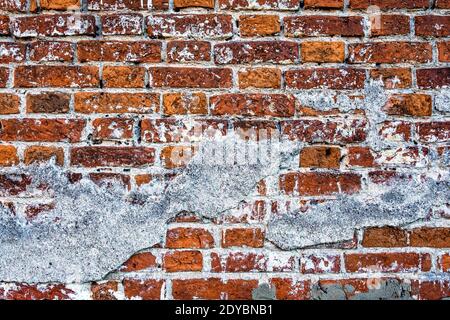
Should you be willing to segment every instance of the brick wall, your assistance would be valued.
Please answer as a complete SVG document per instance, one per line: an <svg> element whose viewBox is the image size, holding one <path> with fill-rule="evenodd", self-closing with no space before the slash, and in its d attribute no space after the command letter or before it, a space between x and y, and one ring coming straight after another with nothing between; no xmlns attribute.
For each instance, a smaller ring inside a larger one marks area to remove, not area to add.
<svg viewBox="0 0 450 320"><path fill-rule="evenodd" d="M278 177L261 181L253 199L229 215L213 221L184 215L167 225L166 241L131 257L115 274L114 280L69 284L1 283L0 297L8 299L134 298L153 299L251 299L253 290L262 282L275 286L277 299L313 299L312 287L324 284L351 284L357 292L347 292L347 297L376 288L380 281L391 279L407 284L413 298L434 299L450 296L450 229L448 214L435 212L433 220L406 227L378 226L356 231L353 240L303 250L282 251L265 239L266 223L269 216L294 201L306 206L315 201L364 191L370 183L381 183L398 173L420 173L431 165L435 172L448 171L450 56L450 1L444 0L169 0L0 0L0 182L2 203L31 218L50 209L51 205L20 195L28 179L10 180L7 173L15 167L53 160L58 166L100 182L106 179L119 179L131 193L158 178L163 185L184 168L169 156L175 151L191 152L192 131L182 120L190 119L201 132L211 129L224 133L241 128L278 128L283 136L306 143L296 161L297 167ZM379 126L379 138L390 142L391 149L376 150L367 139L368 121L363 110L320 110L299 101L298 94L313 90L359 97L370 79L381 79L388 101L382 110L388 118Z"/></svg>

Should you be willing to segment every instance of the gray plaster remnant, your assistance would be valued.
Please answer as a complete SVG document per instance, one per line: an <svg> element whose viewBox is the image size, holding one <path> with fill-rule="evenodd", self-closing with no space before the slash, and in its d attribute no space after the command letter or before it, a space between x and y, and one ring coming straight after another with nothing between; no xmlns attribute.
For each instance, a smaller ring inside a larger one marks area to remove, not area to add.
<svg viewBox="0 0 450 320"><path fill-rule="evenodd" d="M255 300L276 300L276 290L274 286L270 286L270 285L265 283L260 285L252 291L252 299Z"/></svg>
<svg viewBox="0 0 450 320"><path fill-rule="evenodd" d="M311 290L311 299L314 300L412 300L411 293L411 288L410 284L401 282L396 279L387 279L385 280L381 280L379 284L376 288L371 288L366 292L355 292L355 288L351 285L347 284L333 284L321 285L320 283L316 283Z"/></svg>
<svg viewBox="0 0 450 320"><path fill-rule="evenodd" d="M352 239L356 229L382 225L397 226L405 225L428 218L433 207L445 205L450 197L450 181L447 174L439 179L419 177L406 181L395 181L388 185L375 185L367 192L363 192L356 195L340 195L336 199L312 206L305 212L297 212L293 211L287 214L273 217L268 225L267 239L282 249L289 249L302 248L344 241Z"/></svg>

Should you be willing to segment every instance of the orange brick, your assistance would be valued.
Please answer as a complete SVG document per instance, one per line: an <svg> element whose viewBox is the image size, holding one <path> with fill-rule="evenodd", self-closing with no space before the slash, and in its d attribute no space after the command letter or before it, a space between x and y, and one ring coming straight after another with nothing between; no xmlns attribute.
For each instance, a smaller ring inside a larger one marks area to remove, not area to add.
<svg viewBox="0 0 450 320"><path fill-rule="evenodd" d="M277 34L280 32L280 23L278 15L246 15L239 17L239 24L240 32L241 36L245 37L260 36L269 36Z"/></svg>
<svg viewBox="0 0 450 320"><path fill-rule="evenodd" d="M301 45L301 58L303 62L316 62L320 63L335 62L343 62L345 58L345 44L342 42L303 42Z"/></svg>
<svg viewBox="0 0 450 320"><path fill-rule="evenodd" d="M239 82L239 86L241 89L252 88L271 88L275 89L280 88L281 84L281 70L274 68L247 68L239 71L238 76Z"/></svg>
<svg viewBox="0 0 450 320"><path fill-rule="evenodd" d="M195 271L201 271L203 267L203 257L201 251L173 251L175 252L166 253L164 257L164 269L168 272Z"/></svg>
<svg viewBox="0 0 450 320"><path fill-rule="evenodd" d="M18 164L19 160L16 147L11 145L0 145L0 166L10 166Z"/></svg>
<svg viewBox="0 0 450 320"><path fill-rule="evenodd" d="M264 240L265 236L264 231L259 228L234 228L232 229L225 229L222 233L222 246L226 248L229 247L241 247L243 246L248 247L259 248L264 246Z"/></svg>

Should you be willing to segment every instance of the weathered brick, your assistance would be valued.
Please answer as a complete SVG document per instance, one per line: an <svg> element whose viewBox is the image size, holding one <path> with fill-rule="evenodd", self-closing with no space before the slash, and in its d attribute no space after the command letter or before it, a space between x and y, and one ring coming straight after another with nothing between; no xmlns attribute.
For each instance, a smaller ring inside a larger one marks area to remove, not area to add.
<svg viewBox="0 0 450 320"><path fill-rule="evenodd" d="M412 284L415 289L419 299L424 300L440 300L450 297L450 281L443 279L439 279L435 280L431 280L429 281L425 280L419 281L415 280Z"/></svg>
<svg viewBox="0 0 450 320"><path fill-rule="evenodd" d="M350 166L363 167L372 167L376 166L375 159L374 155L372 151L369 147L350 147L348 148L347 157L348 165Z"/></svg>
<svg viewBox="0 0 450 320"><path fill-rule="evenodd" d="M15 62L16 63L21 62L25 60L26 50L26 46L25 44L9 42L0 42L0 63L4 64L9 63Z"/></svg>
<svg viewBox="0 0 450 320"><path fill-rule="evenodd" d="M101 16L102 34L105 35L139 35L143 32L142 28L143 20L143 16L139 14L110 14Z"/></svg>
<svg viewBox="0 0 450 320"><path fill-rule="evenodd" d="M239 18L239 25L240 35L244 37L263 36L272 36L278 34L281 30L279 18L277 15L241 15Z"/></svg>
<svg viewBox="0 0 450 320"><path fill-rule="evenodd" d="M146 20L147 28L147 32L150 37L166 38L177 37L203 39L213 39L228 38L232 36L232 18L230 15L202 14L167 14L163 15L156 15L148 16Z"/></svg>
<svg viewBox="0 0 450 320"><path fill-rule="evenodd" d="M211 268L213 272L284 272L293 271L295 261L293 256L289 254L270 255L266 253L258 252L230 252L221 254L215 253L211 253Z"/></svg>
<svg viewBox="0 0 450 320"><path fill-rule="evenodd" d="M40 8L46 10L75 10L80 8L80 0L40 0Z"/></svg>
<svg viewBox="0 0 450 320"><path fill-rule="evenodd" d="M407 235L406 231L396 227L384 226L386 227L373 227L369 228L364 231L364 236L361 244L365 247L403 247L407 246Z"/></svg>
<svg viewBox="0 0 450 320"><path fill-rule="evenodd" d="M410 245L414 247L425 247L446 248L450 248L450 228L440 227L442 228L425 227L420 228L416 228L410 231Z"/></svg>
<svg viewBox="0 0 450 320"><path fill-rule="evenodd" d="M85 125L85 121L76 119L1 119L0 124L2 129L0 133L0 139L4 141L18 141L41 142L45 141L50 142L69 142L71 143L80 141L82 132Z"/></svg>
<svg viewBox="0 0 450 320"><path fill-rule="evenodd" d="M10 31L10 30L9 26L10 22L9 16L5 15L0 15L0 35L9 35Z"/></svg>
<svg viewBox="0 0 450 320"><path fill-rule="evenodd" d="M20 105L20 101L18 96L14 94L8 93L0 93L0 114L4 115L7 114L17 114L21 111L19 109Z"/></svg>
<svg viewBox="0 0 450 320"><path fill-rule="evenodd" d="M2 10L12 12L23 12L27 11L27 1L25 0L0 0L0 8L1 6Z"/></svg>
<svg viewBox="0 0 450 320"><path fill-rule="evenodd" d="M214 0L174 0L174 8L182 8L197 7L210 8L214 8Z"/></svg>
<svg viewBox="0 0 450 320"><path fill-rule="evenodd" d="M90 10L109 10L114 11L123 9L136 10L147 10L152 1L146 0L87 0L87 8Z"/></svg>
<svg viewBox="0 0 450 320"><path fill-rule="evenodd" d="M90 146L85 147L75 147L70 150L71 160L71 164L75 166L93 167L110 166L112 167L117 166L127 167L131 166L138 167L153 165L155 158L155 151L153 148L145 147L112 147Z"/></svg>
<svg viewBox="0 0 450 320"><path fill-rule="evenodd" d="M440 62L450 62L450 41L445 41L443 42L439 42L438 45L438 49L439 55L438 57Z"/></svg>
<svg viewBox="0 0 450 320"><path fill-rule="evenodd" d="M409 16L396 14L384 14L380 15L375 15L370 17L370 29L372 37L384 36L399 35L407 35L410 31L410 20Z"/></svg>
<svg viewBox="0 0 450 320"><path fill-rule="evenodd" d="M124 292L126 299L136 299L136 298L144 300L159 300L161 297L161 293L164 282L163 280L147 279L149 280L128 279L124 279L122 283L123 283Z"/></svg>
<svg viewBox="0 0 450 320"><path fill-rule="evenodd" d="M201 251L175 251L164 254L164 269L168 272L195 271L201 271L203 267L203 257Z"/></svg>
<svg viewBox="0 0 450 320"><path fill-rule="evenodd" d="M73 47L72 43L63 41L36 41L29 44L29 59L33 61L40 62L69 62L73 61L74 53Z"/></svg>
<svg viewBox="0 0 450 320"><path fill-rule="evenodd" d="M206 41L188 41L178 40L176 41L171 41L167 43L167 58L168 62L190 62L211 61L211 44Z"/></svg>
<svg viewBox="0 0 450 320"><path fill-rule="evenodd" d="M111 188L113 186L119 186L126 190L130 190L131 185L130 184L130 176L125 174L105 172L93 172L88 174L88 177L97 185L103 187Z"/></svg>
<svg viewBox="0 0 450 320"><path fill-rule="evenodd" d="M359 89L363 88L366 77L365 70L361 69L347 68L316 68L314 69L293 69L285 72L285 80L287 88L298 89L316 89L320 88L327 89L345 90L354 89Z"/></svg>
<svg viewBox="0 0 450 320"><path fill-rule="evenodd" d="M416 71L417 83L418 87L424 89L429 89L446 88L450 86L450 67L444 68L417 69Z"/></svg>
<svg viewBox="0 0 450 320"><path fill-rule="evenodd" d="M91 298L94 300L117 300L115 294L118 290L118 283L117 281L109 280L111 281L100 282L100 283L96 282L92 283L91 286Z"/></svg>
<svg viewBox="0 0 450 320"><path fill-rule="evenodd" d="M161 43L157 41L79 41L77 44L79 62L98 61L126 62L143 63L155 63L161 61Z"/></svg>
<svg viewBox="0 0 450 320"><path fill-rule="evenodd" d="M14 18L12 22L12 32L14 36L22 38L47 36L51 37L66 36L77 36L82 35L91 36L95 35L95 20L94 16L90 15L52 14L43 14L35 16L27 16Z"/></svg>
<svg viewBox="0 0 450 320"><path fill-rule="evenodd" d="M436 8L443 9L449 9L450 7L450 1L448 0L436 0L435 5Z"/></svg>
<svg viewBox="0 0 450 320"><path fill-rule="evenodd" d="M281 122L281 130L282 134L287 136L291 140L296 140L313 143L354 143L364 141L367 134L367 121L360 119L349 120L341 119L339 121L327 120L290 120Z"/></svg>
<svg viewBox="0 0 450 320"><path fill-rule="evenodd" d="M390 115L409 116L416 116L418 117L431 116L432 110L432 96L425 94L399 94L389 97L389 98L383 109L386 113Z"/></svg>
<svg viewBox="0 0 450 320"><path fill-rule="evenodd" d="M0 166L4 167L5 166L10 166L17 165L19 161L19 160L16 147L11 145L0 145Z"/></svg>
<svg viewBox="0 0 450 320"><path fill-rule="evenodd" d="M429 4L428 0L400 0L402 1L394 0L350 0L350 8L355 9L366 9L371 6L376 6L382 10L395 9L419 9L428 8Z"/></svg>
<svg viewBox="0 0 450 320"><path fill-rule="evenodd" d="M399 253L392 252L388 253L353 253L344 255L346 271L351 272L412 272L420 270L421 261L421 257L419 253L397 252Z"/></svg>
<svg viewBox="0 0 450 320"><path fill-rule="evenodd" d="M7 86L7 84L9 77L9 69L6 67L0 67L0 88L3 88Z"/></svg>
<svg viewBox="0 0 450 320"><path fill-rule="evenodd" d="M153 67L149 69L151 80L151 86L156 87L187 88L228 88L232 86L232 74L231 69L223 68L196 68L186 67L182 68L176 67Z"/></svg>
<svg viewBox="0 0 450 320"><path fill-rule="evenodd" d="M225 94L221 95L213 96L210 98L211 112L214 115L233 115L256 116L290 117L294 115L295 109L295 100L293 96L281 94Z"/></svg>
<svg viewBox="0 0 450 320"><path fill-rule="evenodd" d="M407 68L378 68L370 70L370 75L372 79L378 80L382 81L386 89L398 89L407 88L411 87L412 83L412 78L411 69Z"/></svg>
<svg viewBox="0 0 450 320"><path fill-rule="evenodd" d="M14 87L21 87L29 88L38 87L70 87L74 88L95 87L99 87L99 72L98 67L94 66L19 66L15 68L14 75Z"/></svg>
<svg viewBox="0 0 450 320"><path fill-rule="evenodd" d="M199 299L216 300L220 299L241 300L249 300L252 296L252 290L258 286L258 280L250 280L234 279L222 280L218 278L207 278L205 279L176 279L172 280L172 294L174 299L179 300L186 300L195 298Z"/></svg>
<svg viewBox="0 0 450 320"><path fill-rule="evenodd" d="M247 68L239 71L238 76L239 88L243 89L252 88L266 88L277 89L281 87L281 70L274 68Z"/></svg>
<svg viewBox="0 0 450 320"><path fill-rule="evenodd" d="M323 36L332 36L339 35L347 37L359 37L364 35L363 25L363 21L362 17L354 16L332 16L328 15L320 16L306 15L308 16L289 16L284 18L285 35L288 37L300 37Z"/></svg>
<svg viewBox="0 0 450 320"><path fill-rule="evenodd" d="M133 128L134 120L130 119L120 118L103 118L99 119L95 119L92 123L94 129L93 134L93 139L105 140L103 139L110 140L131 139L133 136Z"/></svg>
<svg viewBox="0 0 450 320"><path fill-rule="evenodd" d="M169 229L166 234L166 247L171 249L190 248L210 248L214 246L214 239L212 235L208 230L201 228L189 228L180 227Z"/></svg>
<svg viewBox="0 0 450 320"><path fill-rule="evenodd" d="M66 93L58 92L43 92L36 94L27 94L26 99L26 109L27 113L65 113L69 112L70 99L70 95Z"/></svg>
<svg viewBox="0 0 450 320"><path fill-rule="evenodd" d="M279 179L279 186L283 193L290 195L313 196L329 195L339 193L352 194L358 192L361 188L361 179L360 175L352 173L341 173L337 174L333 173L302 173L292 172L281 175Z"/></svg>
<svg viewBox="0 0 450 320"><path fill-rule="evenodd" d="M0 299L9 300L69 300L71 295L74 294L74 291L68 288L63 284L35 284L17 283L14 287L6 292L5 295L0 294Z"/></svg>
<svg viewBox="0 0 450 320"><path fill-rule="evenodd" d="M156 257L150 252L141 252L136 254L135 254L128 259L123 265L120 269L120 271L125 272L133 272L151 268L156 268L157 266Z"/></svg>
<svg viewBox="0 0 450 320"><path fill-rule="evenodd" d="M168 169L172 169L186 166L192 158L196 151L194 146L180 146L168 146L164 147L161 151L160 157L164 167Z"/></svg>
<svg viewBox="0 0 450 320"><path fill-rule="evenodd" d="M420 141L425 142L444 142L450 140L450 121L434 121L432 122L426 122L416 123L416 131Z"/></svg>
<svg viewBox="0 0 450 320"><path fill-rule="evenodd" d="M168 93L163 95L164 114L169 115L175 115L198 114L207 114L208 110L208 105L205 93Z"/></svg>
<svg viewBox="0 0 450 320"><path fill-rule="evenodd" d="M141 88L145 87L145 77L146 69L142 67L132 66L104 66L102 74L102 82L104 87L109 88Z"/></svg>
<svg viewBox="0 0 450 320"><path fill-rule="evenodd" d="M341 266L341 260L339 255L328 255L324 254L320 255L314 254L308 255L302 255L300 259L300 269L302 273L307 274L330 273L339 273Z"/></svg>
<svg viewBox="0 0 450 320"><path fill-rule="evenodd" d="M369 43L349 44L349 63L418 63L416 62L424 63L432 61L432 49L431 44L424 42L400 42L398 41L394 42L379 42Z"/></svg>
<svg viewBox="0 0 450 320"><path fill-rule="evenodd" d="M276 289L276 298L279 300L306 300L310 298L310 291L311 285L309 280L298 281L291 278L271 278L270 282Z"/></svg>
<svg viewBox="0 0 450 320"><path fill-rule="evenodd" d="M151 93L125 93L91 92L79 92L75 94L75 103L74 107L76 112L83 113L153 113L159 111L159 94Z"/></svg>
<svg viewBox="0 0 450 320"><path fill-rule="evenodd" d="M400 121L386 121L381 124L379 131L379 135L384 139L391 141L395 141L399 142L409 141L411 137L412 127L411 123Z"/></svg>
<svg viewBox="0 0 450 320"><path fill-rule="evenodd" d="M25 149L24 156L24 163L27 165L38 162L48 162L52 160L56 164L62 166L64 163L64 153L63 149L59 147L37 146L30 146Z"/></svg>
<svg viewBox="0 0 450 320"><path fill-rule="evenodd" d="M243 247L260 248L264 246L264 238L265 236L264 231L259 228L229 228L222 231L222 247L226 248L231 247Z"/></svg>
<svg viewBox="0 0 450 320"><path fill-rule="evenodd" d="M345 44L342 42L328 42L303 42L301 45L301 58L302 62L316 62L320 63L333 62L343 62L345 58Z"/></svg>
<svg viewBox="0 0 450 320"><path fill-rule="evenodd" d="M340 162L341 153L339 148L335 147L325 146L312 146L308 147L305 147L301 150L299 158L300 160L300 167L305 167L328 168L339 168Z"/></svg>
<svg viewBox="0 0 450 320"><path fill-rule="evenodd" d="M443 16L439 15L426 15L422 16L415 16L415 34L418 36L423 36L444 37L450 35L450 15Z"/></svg>
<svg viewBox="0 0 450 320"><path fill-rule="evenodd" d="M287 64L296 62L299 58L299 49L297 43L289 41L254 41L248 42L244 41L221 43L214 45L214 61L218 64L243 64L268 63Z"/></svg>

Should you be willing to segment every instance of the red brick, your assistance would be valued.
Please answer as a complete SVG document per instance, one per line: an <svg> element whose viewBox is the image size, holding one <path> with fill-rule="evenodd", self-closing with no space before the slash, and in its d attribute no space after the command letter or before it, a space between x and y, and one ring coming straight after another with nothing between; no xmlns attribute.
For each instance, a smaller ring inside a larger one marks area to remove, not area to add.
<svg viewBox="0 0 450 320"><path fill-rule="evenodd" d="M231 69L221 68L196 68L186 67L182 68L174 67L153 67L149 69L151 80L151 86L154 87L188 88L230 88L232 85L232 73Z"/></svg>
<svg viewBox="0 0 450 320"><path fill-rule="evenodd" d="M155 63L161 61L161 43L157 41L79 41L77 45L78 51L77 55L80 62L97 61L127 62L142 63Z"/></svg>
<svg viewBox="0 0 450 320"><path fill-rule="evenodd" d="M68 42L56 41L36 41L29 44L29 58L31 61L42 62L70 62L73 60L74 54L72 43Z"/></svg>
<svg viewBox="0 0 450 320"><path fill-rule="evenodd" d="M3 88L7 86L7 84L9 77L9 69L6 67L0 67L0 88Z"/></svg>
<svg viewBox="0 0 450 320"><path fill-rule="evenodd" d="M344 0L304 0L304 8L307 9L343 9L344 4Z"/></svg>
<svg viewBox="0 0 450 320"><path fill-rule="evenodd" d="M11 63L16 63L21 62L25 60L26 50L26 46L25 44L9 42L0 42L0 63L4 64Z"/></svg>
<svg viewBox="0 0 450 320"><path fill-rule="evenodd" d="M339 35L347 37L359 37L364 35L363 25L363 21L362 17L354 16L350 16L310 15L302 16L289 16L284 18L284 25L285 35L288 37L298 37L321 36L332 36Z"/></svg>
<svg viewBox="0 0 450 320"><path fill-rule="evenodd" d="M238 64L271 63L277 63L282 64L295 63L299 58L299 49L297 43L288 41L254 41L248 42L242 41L236 42L219 43L214 46L214 61L218 64Z"/></svg>
<svg viewBox="0 0 450 320"><path fill-rule="evenodd" d="M134 121L133 119L117 118L102 118L93 120L92 125L94 129L93 134L93 139L106 140L110 140L131 139L133 136L133 127Z"/></svg>
<svg viewBox="0 0 450 320"><path fill-rule="evenodd" d="M174 8L182 8L197 7L210 8L214 8L214 0L174 0Z"/></svg>
<svg viewBox="0 0 450 320"><path fill-rule="evenodd" d="M441 255L439 263L440 269L444 272L450 272L450 253L446 253Z"/></svg>
<svg viewBox="0 0 450 320"><path fill-rule="evenodd" d="M349 51L349 63L412 63L417 62L424 63L432 61L432 48L430 43L420 42L401 42L398 41L394 42L384 42L366 43L350 44L348 49Z"/></svg>
<svg viewBox="0 0 450 320"><path fill-rule="evenodd" d="M421 256L417 253L406 253L400 252L398 253L392 252L390 253L360 253L346 254L344 255L345 261L345 266L348 272L412 272L420 269L421 261Z"/></svg>
<svg viewBox="0 0 450 320"><path fill-rule="evenodd" d="M16 141L41 142L45 141L50 142L79 142L81 139L81 135L85 124L85 120L67 119L1 119L0 124L2 129L0 133L0 139L4 141Z"/></svg>
<svg viewBox="0 0 450 320"><path fill-rule="evenodd" d="M227 38L232 35L232 19L231 15L215 14L165 14L163 15L156 15L148 16L146 20L147 28L147 32L150 37L166 38L177 37L212 39Z"/></svg>
<svg viewBox="0 0 450 320"><path fill-rule="evenodd" d="M228 252L220 255L216 253L211 253L211 268L213 272L284 272L293 271L295 261L293 255L284 255L280 253L277 255L271 255L255 252Z"/></svg>
<svg viewBox="0 0 450 320"><path fill-rule="evenodd" d="M90 10L108 10L115 11L123 9L136 10L147 10L149 5L153 2L149 0L87 0L87 8Z"/></svg>
<svg viewBox="0 0 450 320"><path fill-rule="evenodd" d="M14 287L4 292L0 292L0 299L11 300L68 300L74 292L63 284L46 284L38 285L34 284L16 283Z"/></svg>
<svg viewBox="0 0 450 320"><path fill-rule="evenodd" d="M195 146L165 146L161 151L160 157L162 163L165 168L170 169L185 167L190 161L195 154L196 150Z"/></svg>
<svg viewBox="0 0 450 320"><path fill-rule="evenodd" d="M277 89L281 87L281 70L273 68L248 68L246 69L240 70L238 74L239 88L243 89L250 88L268 88Z"/></svg>
<svg viewBox="0 0 450 320"><path fill-rule="evenodd" d="M101 16L102 32L103 35L141 35L143 31L142 29L143 17L141 14L126 14L122 13L120 14L110 14Z"/></svg>
<svg viewBox="0 0 450 320"><path fill-rule="evenodd" d="M118 93L96 92L79 92L75 94L75 111L82 113L153 113L159 111L159 94L151 93Z"/></svg>
<svg viewBox="0 0 450 320"><path fill-rule="evenodd" d="M350 8L355 9L366 9L370 6L376 6L382 10L395 9L423 9L429 7L429 1L425 0L401 0L403 1L395 0L350 0Z"/></svg>
<svg viewBox="0 0 450 320"><path fill-rule="evenodd" d="M27 165L38 162L45 162L54 161L56 165L62 166L64 163L64 153L63 149L59 147L39 146L30 146L25 149L24 156L24 163Z"/></svg>
<svg viewBox="0 0 450 320"><path fill-rule="evenodd" d="M379 130L379 135L384 139L392 141L399 141L403 142L405 141L409 141L411 137L412 127L411 123L406 122L402 121L386 121L382 123L382 124Z"/></svg>
<svg viewBox="0 0 450 320"><path fill-rule="evenodd" d="M240 15L239 18L239 25L240 35L244 37L261 36L270 36L278 34L280 31L280 23L278 15Z"/></svg>
<svg viewBox="0 0 450 320"><path fill-rule="evenodd" d="M93 15L51 14L42 14L35 16L18 17L13 20L12 29L13 34L17 37L35 37L48 36L52 37L61 36L74 36L87 35L91 36L95 35L95 19Z"/></svg>
<svg viewBox="0 0 450 320"><path fill-rule="evenodd" d="M349 147L347 156L348 164L349 166L366 167L372 167L376 165L374 155L371 149L367 147Z"/></svg>
<svg viewBox="0 0 450 320"><path fill-rule="evenodd" d="M436 8L441 9L450 9L450 0L436 0L435 5Z"/></svg>
<svg viewBox="0 0 450 320"><path fill-rule="evenodd" d="M446 88L450 86L450 68L444 68L417 69L416 71L417 83L418 87L422 89L429 89Z"/></svg>
<svg viewBox="0 0 450 320"><path fill-rule="evenodd" d="M399 228L386 226L384 227L373 227L369 228L364 231L364 236L361 244L365 247L403 247L407 246L407 232Z"/></svg>
<svg viewBox="0 0 450 320"><path fill-rule="evenodd" d="M411 116L422 117L427 116L431 116L432 110L432 96L425 94L398 94L390 97L389 98L383 109L388 115Z"/></svg>
<svg viewBox="0 0 450 320"><path fill-rule="evenodd" d="M208 114L208 106L207 99L205 94L200 92L196 93L168 93L163 95L164 114L169 115L175 115L198 114Z"/></svg>
<svg viewBox="0 0 450 320"><path fill-rule="evenodd" d="M265 236L264 231L259 228L234 228L228 229L223 230L222 235L222 247L226 248L231 247L246 247L259 248L264 246L264 240Z"/></svg>
<svg viewBox="0 0 450 320"><path fill-rule="evenodd" d="M124 279L122 283L123 283L124 293L126 298L131 299L136 299L136 298L144 300L161 300L161 294L164 282L163 280L157 280L151 279L147 280L129 279Z"/></svg>
<svg viewBox="0 0 450 320"><path fill-rule="evenodd" d="M146 69L142 67L132 66L104 66L102 74L102 82L104 87L109 88L141 88L145 87L145 77Z"/></svg>
<svg viewBox="0 0 450 320"><path fill-rule="evenodd" d="M412 83L412 78L411 69L407 68L379 68L370 70L370 75L372 79L378 79L382 81L386 89L398 89L407 88L411 87Z"/></svg>
<svg viewBox="0 0 450 320"><path fill-rule="evenodd" d="M17 66L14 72L14 87L21 87L29 88L38 87L70 87L74 88L95 87L99 87L99 76L98 67L92 66Z"/></svg>
<svg viewBox="0 0 450 320"><path fill-rule="evenodd" d="M19 161L19 160L16 147L11 145L0 145L0 166L4 167L5 166L10 166L17 165Z"/></svg>
<svg viewBox="0 0 450 320"><path fill-rule="evenodd" d="M319 173L302 173L292 172L281 175L279 179L279 183L280 189L284 194L291 195L311 196L330 195L340 193L352 194L358 192L361 188L361 178L358 174L350 173L327 173L323 172Z"/></svg>
<svg viewBox="0 0 450 320"><path fill-rule="evenodd" d="M281 94L225 94L223 95L213 96L210 98L211 112L214 115L232 115L255 116L289 117L293 116L295 111L295 100L293 96Z"/></svg>
<svg viewBox="0 0 450 320"><path fill-rule="evenodd" d="M26 109L27 113L65 113L69 112L70 96L69 94L60 92L41 92L43 93L31 94L27 94L26 99Z"/></svg>
<svg viewBox="0 0 450 320"><path fill-rule="evenodd" d="M425 280L421 281L417 281L417 280L412 283L413 287L417 287L417 291L419 299L424 300L439 300L450 297L450 281L443 279L444 280L427 281Z"/></svg>
<svg viewBox="0 0 450 320"><path fill-rule="evenodd" d="M166 238L166 247L171 249L188 248L210 248L214 246L214 238L208 230L201 228L189 228L179 227L177 228L173 228L167 231Z"/></svg>
<svg viewBox="0 0 450 320"><path fill-rule="evenodd" d="M12 12L26 12L27 10L27 1L25 0L0 0L0 8L1 6L2 10Z"/></svg>
<svg viewBox="0 0 450 320"><path fill-rule="evenodd" d="M335 120L289 120L280 122L282 134L287 136L291 140L296 140L313 143L352 143L361 142L366 139L368 123L362 119L337 119Z"/></svg>
<svg viewBox="0 0 450 320"><path fill-rule="evenodd" d="M283 11L292 10L296 10L300 8L300 0L289 0L285 1L273 0L258 0L257 2L249 0L219 0L219 8L227 10L239 10L237 11L246 10L276 10Z"/></svg>
<svg viewBox="0 0 450 320"><path fill-rule="evenodd" d="M88 174L88 176L96 185L106 187L108 188L118 186L122 187L123 189L130 190L131 185L130 184L130 176L125 174L105 172L93 172Z"/></svg>
<svg viewBox="0 0 450 320"><path fill-rule="evenodd" d="M156 258L152 253L148 252L142 252L133 255L126 261L120 269L120 271L125 272L134 272L146 269L152 268L156 268L157 266Z"/></svg>
<svg viewBox="0 0 450 320"><path fill-rule="evenodd" d="M446 248L450 248L450 228L443 228L445 227L440 228L436 227L437 228L429 227L424 227L420 228L416 228L410 231L410 245L414 247L423 247Z"/></svg>
<svg viewBox="0 0 450 320"><path fill-rule="evenodd" d="M119 166L126 167L130 166L138 167L152 165L154 162L154 149L146 147L110 147L88 146L86 147L75 147L70 150L71 158L71 164L75 166L93 167L110 166Z"/></svg>
<svg viewBox="0 0 450 320"><path fill-rule="evenodd" d="M300 160L299 167L305 167L328 168L339 168L340 162L341 153L339 148L330 146L308 146L310 147L305 147L301 150L299 158Z"/></svg>
<svg viewBox="0 0 450 320"><path fill-rule="evenodd" d="M450 140L450 121L442 121L440 122L436 121L434 122L430 122L416 123L416 131L419 137L419 140L423 142L444 142Z"/></svg>
<svg viewBox="0 0 450 320"><path fill-rule="evenodd" d="M175 251L164 254L164 269L168 272L196 271L201 271L203 267L203 257L201 251Z"/></svg>
<svg viewBox="0 0 450 320"><path fill-rule="evenodd" d="M301 272L305 274L331 273L340 273L341 262L340 261L341 259L339 255L326 255L324 254L320 255L314 254L309 255L302 255L300 259L300 264Z"/></svg>
<svg viewBox="0 0 450 320"><path fill-rule="evenodd" d="M415 16L415 33L417 36L421 36L444 37L450 35L450 15L443 16L437 15L426 15L422 16Z"/></svg>
<svg viewBox="0 0 450 320"><path fill-rule="evenodd" d="M391 14L384 14L382 15L378 15L370 16L371 32L372 37L382 36L399 35L405 35L409 34L410 30L410 17L405 15Z"/></svg>
<svg viewBox="0 0 450 320"><path fill-rule="evenodd" d="M167 61L171 63L174 62L179 62L183 63L188 62L211 61L211 44L206 41L188 41L178 40L176 41L171 41L167 43Z"/></svg>
<svg viewBox="0 0 450 320"><path fill-rule="evenodd" d="M19 108L20 106L20 101L19 96L9 93L0 93L0 114L4 115L7 114L16 114L20 112Z"/></svg>
<svg viewBox="0 0 450 320"><path fill-rule="evenodd" d="M95 282L91 284L91 296L93 300L117 300L115 293L117 293L118 289L118 282L116 281L111 281L113 280L99 283Z"/></svg>
<svg viewBox="0 0 450 320"><path fill-rule="evenodd" d="M366 76L364 69L342 68L317 68L313 69L296 69L285 71L285 79L287 88L296 89L319 89L317 88L342 90L359 89L363 88Z"/></svg>
<svg viewBox="0 0 450 320"><path fill-rule="evenodd" d="M438 43L439 57L439 61L442 62L450 62L450 41L443 41L445 42L440 42Z"/></svg>
<svg viewBox="0 0 450 320"><path fill-rule="evenodd" d="M276 298L279 300L305 300L310 299L310 292L311 284L309 280L299 281L294 280L291 278L273 278L269 280L276 289Z"/></svg>
<svg viewBox="0 0 450 320"><path fill-rule="evenodd" d="M9 27L10 21L9 16L5 15L0 15L0 35L9 35L10 32Z"/></svg>
<svg viewBox="0 0 450 320"><path fill-rule="evenodd" d="M25 193L30 185L32 181L31 177L24 174L0 174L0 195L4 197L21 195Z"/></svg>
<svg viewBox="0 0 450 320"><path fill-rule="evenodd" d="M172 280L172 294L174 299L179 300L191 300L195 298L199 299L214 300L224 299L235 300L250 300L252 296L252 290L258 286L258 280L248 280L236 279L222 280L218 278L208 278L206 279L176 279Z"/></svg>

